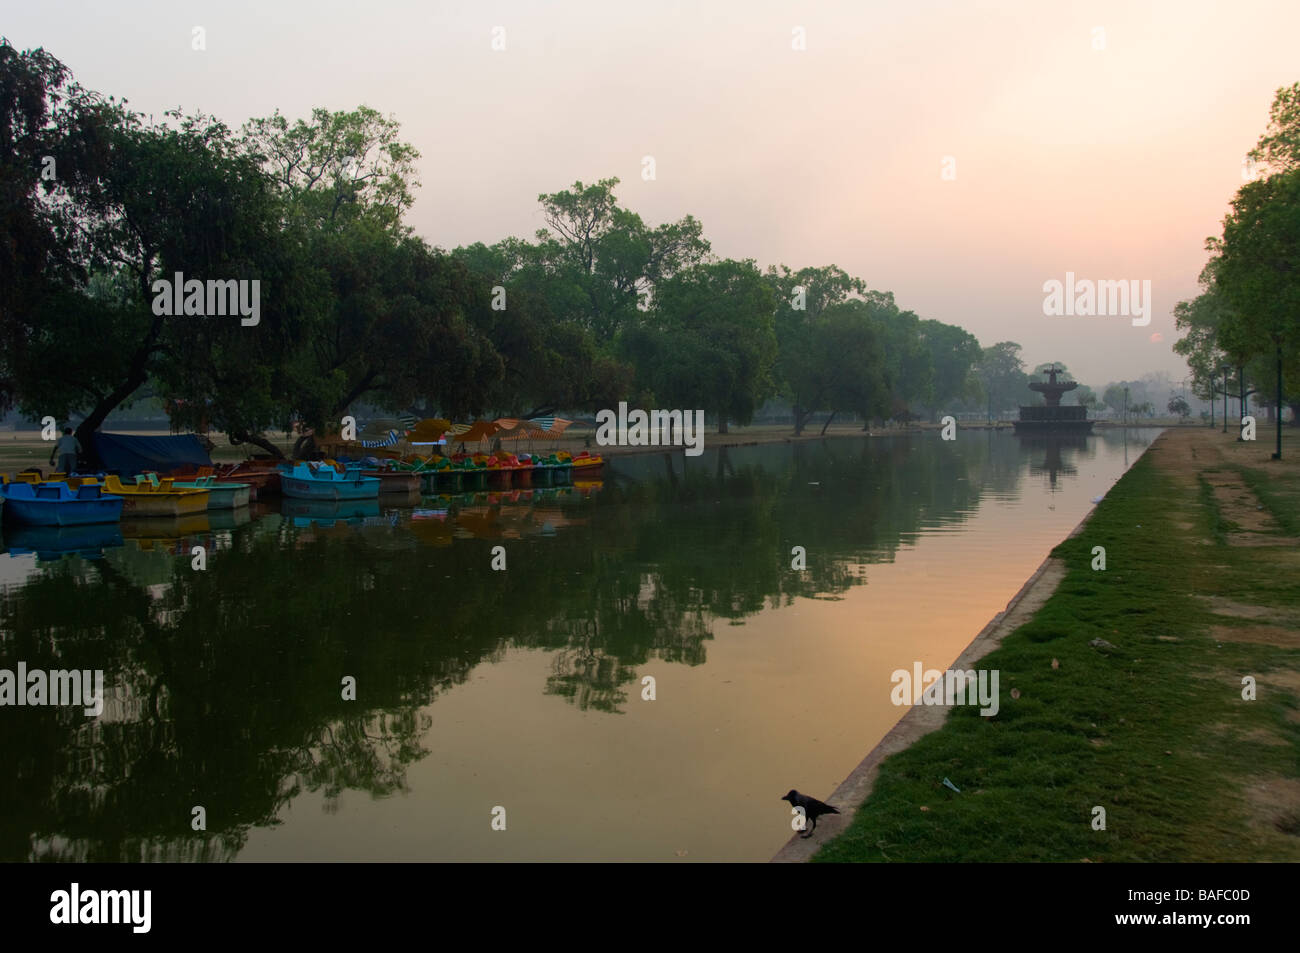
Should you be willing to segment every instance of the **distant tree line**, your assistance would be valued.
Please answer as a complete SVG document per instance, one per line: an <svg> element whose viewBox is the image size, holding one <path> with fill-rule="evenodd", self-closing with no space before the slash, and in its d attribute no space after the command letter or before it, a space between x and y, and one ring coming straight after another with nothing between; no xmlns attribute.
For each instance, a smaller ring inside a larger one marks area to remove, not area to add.
<svg viewBox="0 0 1300 953"><path fill-rule="evenodd" d="M834 265L798 269L716 257L693 216L653 227L618 203L614 178L538 196L547 226L534 235L443 251L418 238L403 221L413 202L418 151L400 139L398 123L367 107L291 120L277 112L233 130L211 116L170 112L159 123L78 85L64 65L42 49L21 52L0 42L0 409L79 422L83 445L111 412L149 394L164 398L174 426L216 430L279 455L267 434L293 425L330 430L358 404L453 418L594 411L624 400L643 406L702 408L725 430L729 422L745 424L770 397L789 402L798 433L816 416L908 420L965 402L1011 399L1004 344L984 350L960 327L921 318ZM260 283L260 314L255 327L230 316L157 313L158 286L175 278Z"/></svg>

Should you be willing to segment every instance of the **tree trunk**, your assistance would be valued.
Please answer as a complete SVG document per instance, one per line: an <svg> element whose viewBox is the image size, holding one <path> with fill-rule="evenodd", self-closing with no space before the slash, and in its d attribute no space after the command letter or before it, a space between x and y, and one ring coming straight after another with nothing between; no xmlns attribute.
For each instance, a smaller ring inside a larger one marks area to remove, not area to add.
<svg viewBox="0 0 1300 953"><path fill-rule="evenodd" d="M100 401L76 429L75 435L84 453L96 467L100 462L94 454L91 437L111 412L147 381L148 376L147 365L152 354L163 326L164 316L157 315L140 345L132 355L128 366L126 380ZM151 284L149 277L150 267L146 266L140 273L141 289L146 300L150 298Z"/></svg>
<svg viewBox="0 0 1300 953"><path fill-rule="evenodd" d="M832 411L824 424L819 436L824 436L829 425L833 420L837 414L837 411Z"/></svg>
<svg viewBox="0 0 1300 953"><path fill-rule="evenodd" d="M727 418L721 415L720 414L718 424L718 434L729 434Z"/></svg>
<svg viewBox="0 0 1300 953"><path fill-rule="evenodd" d="M120 385L108 396L100 400L92 411L77 427L74 434L82 449L82 456L91 464L92 468L99 468L101 464L93 448L93 435L110 413L136 390L145 383L147 376L142 372L138 375L133 375Z"/></svg>
<svg viewBox="0 0 1300 953"><path fill-rule="evenodd" d="M292 453L294 459L309 459L311 455L315 453L317 449L314 434L306 434L300 436L295 442Z"/></svg>
<svg viewBox="0 0 1300 953"><path fill-rule="evenodd" d="M793 409L795 425L794 436L801 436L808 420L813 412L804 410L800 407L796 405Z"/></svg>
<svg viewBox="0 0 1300 953"><path fill-rule="evenodd" d="M252 434L242 431L228 432L228 439L232 446L247 443L258 447L266 451L276 459L283 460L284 455L281 449L261 434Z"/></svg>

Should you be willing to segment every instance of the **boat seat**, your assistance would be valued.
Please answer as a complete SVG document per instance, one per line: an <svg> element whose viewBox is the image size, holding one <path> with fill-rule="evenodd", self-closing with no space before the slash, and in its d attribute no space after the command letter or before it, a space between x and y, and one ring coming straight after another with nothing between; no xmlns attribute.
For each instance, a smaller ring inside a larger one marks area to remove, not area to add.
<svg viewBox="0 0 1300 953"><path fill-rule="evenodd" d="M136 485L143 485L147 484L156 488L160 485L156 472L150 471L146 471L136 476Z"/></svg>
<svg viewBox="0 0 1300 953"><path fill-rule="evenodd" d="M34 496L39 499L62 499L59 486L36 485Z"/></svg>
<svg viewBox="0 0 1300 953"><path fill-rule="evenodd" d="M84 484L77 488L77 500L95 500L101 498L100 487L96 484L92 483L90 484Z"/></svg>

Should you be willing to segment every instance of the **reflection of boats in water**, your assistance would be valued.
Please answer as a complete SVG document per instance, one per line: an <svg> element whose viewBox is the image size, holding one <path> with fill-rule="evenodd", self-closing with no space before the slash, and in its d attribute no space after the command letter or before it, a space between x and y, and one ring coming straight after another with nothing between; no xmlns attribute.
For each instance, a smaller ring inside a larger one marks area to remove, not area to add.
<svg viewBox="0 0 1300 953"><path fill-rule="evenodd" d="M250 523L254 517L247 505L236 509L218 510L209 510L207 514L209 524L212 531L228 531Z"/></svg>
<svg viewBox="0 0 1300 953"><path fill-rule="evenodd" d="M450 545L453 538L453 524L450 511L446 506L426 506L412 510L409 529L413 535L426 544L441 547Z"/></svg>
<svg viewBox="0 0 1300 953"><path fill-rule="evenodd" d="M312 500L284 496L282 500L282 512L284 516L291 518L294 526L302 528L310 526L330 527L341 521L348 524L358 524L380 517L378 496L367 499L347 500Z"/></svg>
<svg viewBox="0 0 1300 953"><path fill-rule="evenodd" d="M13 555L35 554L39 561L56 561L68 555L77 555L87 559L99 559L104 557L103 549L123 547L124 543L118 523L100 523L77 526L60 527L52 526L10 526L5 529L4 538L9 553Z"/></svg>
<svg viewBox="0 0 1300 953"><path fill-rule="evenodd" d="M121 525L121 531L124 538L134 541L140 551L153 551L158 545L177 555L188 555L192 545L202 544L207 545L213 528L211 517L217 514L211 510L180 516L152 516L123 518Z"/></svg>
<svg viewBox="0 0 1300 953"><path fill-rule="evenodd" d="M179 516L169 516L127 517L121 521L121 531L124 538L138 540L141 544L161 541L174 541L193 536L207 535L212 529L209 512L201 511L196 513ZM140 548L149 548L143 544Z"/></svg>
<svg viewBox="0 0 1300 953"><path fill-rule="evenodd" d="M418 536L437 545L448 545L452 538L509 539L539 535L552 537L562 527L586 524L585 516L575 518L571 505L579 505L603 487L602 481L584 481L581 485L456 494L424 497L424 506L413 511L410 528Z"/></svg>

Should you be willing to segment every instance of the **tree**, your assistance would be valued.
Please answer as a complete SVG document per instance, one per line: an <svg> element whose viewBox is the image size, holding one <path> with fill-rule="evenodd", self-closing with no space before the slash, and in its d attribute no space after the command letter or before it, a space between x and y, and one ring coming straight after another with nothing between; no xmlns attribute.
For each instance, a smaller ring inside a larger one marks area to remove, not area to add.
<svg viewBox="0 0 1300 953"><path fill-rule="evenodd" d="M1219 256L1214 273L1216 285L1231 306L1220 327L1220 340L1230 341L1242 356L1273 353L1279 402L1276 457L1281 455L1281 394L1288 371L1294 377L1300 357L1300 262L1300 168L1244 184L1238 192L1229 215L1225 219L1222 239L1210 243Z"/></svg>
<svg viewBox="0 0 1300 953"><path fill-rule="evenodd" d="M0 325L0 414L22 398L20 389L37 374L40 327L34 316L38 310L51 311L54 298L80 308L84 301L67 301L74 289L86 289L90 276L79 238L76 197L95 187L108 161L107 127L118 120L118 106L80 88L65 65L42 49L20 52L0 37L0 236ZM59 394L60 416L74 400L85 401L86 393ZM34 407L44 401L23 401L29 413L55 413L56 407ZM52 363L40 369L48 377Z"/></svg>
<svg viewBox="0 0 1300 953"><path fill-rule="evenodd" d="M1008 401L1018 400L1028 381L1023 369L1024 363L1020 356L1021 346L1014 342L998 342L983 349L980 362L976 369L976 373L983 387L987 403L989 420L993 420L993 412L995 407L1000 411L1008 405Z"/></svg>
<svg viewBox="0 0 1300 953"><path fill-rule="evenodd" d="M811 414L821 411L831 411L822 429L822 434L838 412L856 413L866 419L887 414L890 406L890 390L883 343L883 329L872 319L863 301L850 300L826 307L809 325L793 354L785 355L786 388L795 409L795 435L801 435Z"/></svg>
<svg viewBox="0 0 1300 953"><path fill-rule="evenodd" d="M1191 412L1190 406L1184 398L1176 394L1171 394L1167 405L1167 409L1170 414L1179 416L1184 422Z"/></svg>
<svg viewBox="0 0 1300 953"><path fill-rule="evenodd" d="M682 270L696 266L709 258L709 244L702 236L702 225L691 216L650 229L638 215L620 207L613 192L620 180L610 177L588 187L579 180L568 190L538 196L548 228L537 231L536 254L545 268L570 286L561 298L575 307L562 315L565 320L578 320L601 341L611 341L622 326L636 323L639 306L646 308L645 295L653 296L657 285Z"/></svg>
<svg viewBox="0 0 1300 953"><path fill-rule="evenodd" d="M381 228L409 233L401 224L402 216L414 204L413 190L419 186L415 173L419 151L399 139L401 124L364 105L350 112L314 108L309 119L299 119L292 124L277 110L271 117L250 120L242 129L241 148L273 176L286 200L286 209L306 223L317 228L341 227L364 220Z"/></svg>
<svg viewBox="0 0 1300 953"><path fill-rule="evenodd" d="M727 260L693 266L661 282L648 318L625 336L624 346L638 368L638 381L661 405L703 409L718 416L720 433L725 433L728 419L747 424L758 406L773 390L771 371L777 350L772 318L775 306L771 288L752 261Z"/></svg>
<svg viewBox="0 0 1300 953"><path fill-rule="evenodd" d="M633 376L631 368L612 354L612 345L601 343L582 318L588 298L568 266L552 269L537 246L512 237L489 247L481 244L457 249L453 255L465 264L478 283L477 306L471 311L476 325L500 357L503 369L487 403L512 416L531 417L555 413L559 409L595 409L607 407L629 392ZM500 289L505 307L499 310L491 304L496 295L493 289Z"/></svg>
<svg viewBox="0 0 1300 953"><path fill-rule="evenodd" d="M1173 350L1185 358L1192 375L1192 394L1200 399L1212 401L1216 393L1222 393L1220 368L1227 362L1228 356L1220 342L1220 328L1230 308L1214 282L1214 268L1216 263L1213 258L1202 271L1199 280L1202 292L1196 299L1177 303L1174 310L1176 329L1184 335L1173 346Z"/></svg>
<svg viewBox="0 0 1300 953"><path fill-rule="evenodd" d="M928 353L931 370L931 389L926 401L931 412L931 420L936 419L939 410L950 401L964 399L972 395L978 388L978 382L972 374L982 355L978 340L964 329L934 320L922 320L919 325L920 334Z"/></svg>
<svg viewBox="0 0 1300 953"><path fill-rule="evenodd" d="M1280 87L1276 92L1270 111L1270 121L1266 131L1248 156L1253 159L1261 162L1275 172L1288 172L1300 168L1300 83L1295 83L1288 87Z"/></svg>
<svg viewBox="0 0 1300 953"><path fill-rule="evenodd" d="M185 116L169 111L163 123L152 123L119 107L99 108L97 133L107 144L94 174L59 181L50 198L70 219L78 271L64 274L41 300L15 312L3 328L10 371L24 410L35 415L86 413L76 431L83 446L91 447L90 436L113 410L128 403L152 376L166 373L206 335L239 333L258 342L263 360L274 363L279 356L273 345L283 324L286 286L272 281L262 294L260 327L241 327L238 319L165 314L153 306L159 279L171 281L178 272L188 280L259 281L283 259L278 230L279 209L268 183L255 164L239 154L225 125L204 115Z"/></svg>
<svg viewBox="0 0 1300 953"><path fill-rule="evenodd" d="M784 265L770 266L764 276L772 290L775 304L774 324L777 346L777 355L773 372L777 392L791 402L796 434L801 434L809 418L815 413L826 409L829 391L821 377L823 352L819 345L821 318L826 309L850 300L850 296L866 294L866 284L833 264L825 267L806 267L796 272Z"/></svg>
<svg viewBox="0 0 1300 953"><path fill-rule="evenodd" d="M911 407L916 403L933 404L934 370L930 352L922 336L919 318L912 311L901 311L895 303L892 293L871 291L863 299L870 316L882 327L888 375L892 396L889 416L905 421L911 419Z"/></svg>
<svg viewBox="0 0 1300 953"><path fill-rule="evenodd" d="M866 421L884 416L890 409L891 391L885 347L885 334L878 321L874 320L865 301L851 300L830 307L824 313L816 333L817 339L819 378L826 386L826 405L832 411L822 429L823 435L837 412L855 413Z"/></svg>

